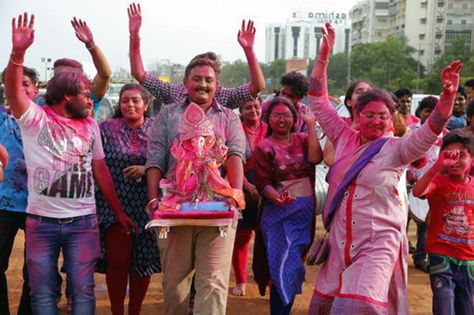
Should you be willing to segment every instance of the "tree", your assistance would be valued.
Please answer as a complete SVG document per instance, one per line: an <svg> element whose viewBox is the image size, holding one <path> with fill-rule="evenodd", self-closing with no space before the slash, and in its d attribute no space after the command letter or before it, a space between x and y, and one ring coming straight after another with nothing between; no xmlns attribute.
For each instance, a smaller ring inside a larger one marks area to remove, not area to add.
<svg viewBox="0 0 474 315"><path fill-rule="evenodd" d="M331 56L329 62L327 71L328 75L328 91L330 95L337 96L345 94L347 87L348 65L348 57L347 53L338 53ZM307 72L308 77L309 77L316 59L310 61Z"/></svg>
<svg viewBox="0 0 474 315"><path fill-rule="evenodd" d="M219 82L221 86L232 87L236 87L248 83L250 79L250 76L247 63L240 60L235 61L235 62L224 65L221 70L221 74L219 76Z"/></svg>
<svg viewBox="0 0 474 315"><path fill-rule="evenodd" d="M273 93L274 90L280 90L280 80L282 76L286 73L286 61L283 59L278 59L273 62L266 64L261 64L262 69L264 76L266 80L266 87L264 91L268 94Z"/></svg>
<svg viewBox="0 0 474 315"><path fill-rule="evenodd" d="M422 86L425 93L430 94L439 94L441 91L441 86L440 77L442 69L453 61L456 60L460 60L463 64L463 68L461 72L461 86L467 79L474 78L474 57L466 46L464 38L457 38L452 43L445 51L435 62L430 72L422 81Z"/></svg>
<svg viewBox="0 0 474 315"><path fill-rule="evenodd" d="M401 87L406 87L413 88L416 83L417 69L418 63L412 56L416 51L413 47L409 46L405 37L389 36L385 41L373 43L360 44L354 47L351 54L351 78L353 81L362 79L371 81L378 87L393 91Z"/></svg>

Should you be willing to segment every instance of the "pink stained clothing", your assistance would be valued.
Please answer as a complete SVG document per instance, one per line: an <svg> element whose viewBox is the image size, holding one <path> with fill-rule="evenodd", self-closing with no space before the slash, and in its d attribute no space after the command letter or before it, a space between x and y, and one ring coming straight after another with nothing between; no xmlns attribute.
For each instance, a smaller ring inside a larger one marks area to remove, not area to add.
<svg viewBox="0 0 474 315"><path fill-rule="evenodd" d="M403 206L396 188L407 164L423 156L437 139L437 135L430 129L429 124L425 124L418 129L401 138L390 138L378 153L359 174L346 192L331 222L329 238L330 250L329 255L316 280L314 293L316 298L354 299L372 304L375 308L384 310L381 314L409 314L406 287L406 261L408 250L406 232L407 208ZM310 105L324 131L335 146L335 157L336 161L343 156L354 152L361 146L359 132L352 129L343 121L325 98L309 96Z"/></svg>
<svg viewBox="0 0 474 315"><path fill-rule="evenodd" d="M405 118L404 116L405 125L411 129L415 128L416 127L420 124L420 119L416 116L412 114L408 114Z"/></svg>
<svg viewBox="0 0 474 315"><path fill-rule="evenodd" d="M29 190L27 213L54 218L63 218L74 217L96 213L96 207L94 193L94 183L92 169L92 160L105 159L98 124L92 118L72 119L57 115L49 106L41 107L30 101L29 107L18 120L24 145L24 151L28 177L28 192Z"/></svg>
<svg viewBox="0 0 474 315"><path fill-rule="evenodd" d="M473 178L469 177L468 183L461 183L451 180L448 175L441 174L437 174L430 183L428 192L426 197L429 203L431 216L429 221L426 248L426 252L432 254L436 254L453 257L462 260L474 260L474 185Z"/></svg>

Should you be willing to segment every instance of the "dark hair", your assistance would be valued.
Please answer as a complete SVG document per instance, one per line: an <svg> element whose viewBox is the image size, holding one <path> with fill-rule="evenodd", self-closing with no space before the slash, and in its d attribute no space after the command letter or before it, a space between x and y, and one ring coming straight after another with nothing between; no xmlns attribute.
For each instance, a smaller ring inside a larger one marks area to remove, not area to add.
<svg viewBox="0 0 474 315"><path fill-rule="evenodd" d="M28 77L34 84L35 86L38 82L38 74L35 69L24 66L23 67L23 75ZM2 82L5 82L5 76L6 68L2 71L1 78Z"/></svg>
<svg viewBox="0 0 474 315"><path fill-rule="evenodd" d="M288 108L291 112L293 117L293 125L290 131L291 132L295 132L296 128L295 127L295 123L296 125L298 115L296 110L292 103L287 99L282 97L274 97L271 101L268 107L266 114L266 121L269 121L270 116L273 110L276 105L282 104L288 107ZM267 131L266 136L270 136L271 135L273 131L270 125L269 123Z"/></svg>
<svg viewBox="0 0 474 315"><path fill-rule="evenodd" d="M254 100L251 100L244 103L240 106L239 107L239 112L241 113L243 106L248 103L253 102L257 102L261 107L263 100L262 102L262 98L260 96L258 97Z"/></svg>
<svg viewBox="0 0 474 315"><path fill-rule="evenodd" d="M214 71L216 75L217 78L221 72L220 63L217 56L214 52L206 52L206 53L195 55L197 56L193 57L185 69L185 78L189 78L188 77L192 69L199 66L210 66Z"/></svg>
<svg viewBox="0 0 474 315"><path fill-rule="evenodd" d="M470 149L470 141L471 141L470 137L469 137L462 135L455 131L449 133L443 137L442 144L440 150L442 151L449 145L457 143L461 144L462 146L468 150L471 155L473 154Z"/></svg>
<svg viewBox="0 0 474 315"><path fill-rule="evenodd" d="M302 74L298 72L292 71L282 76L280 83L281 85L285 85L290 87L292 91L297 97L302 98L307 95L308 87L308 81L306 77Z"/></svg>
<svg viewBox="0 0 474 315"><path fill-rule="evenodd" d="M122 95L125 91L134 90L138 90L142 99L144 103L144 104L148 106L146 111L144 113L144 117L150 117L151 108L153 107L152 101L151 103L152 98L151 94L143 87L141 85L133 83L128 83L124 85L123 85L119 93L119 96L118 105L115 110L113 114L112 118L119 118L123 117L123 116L120 105L121 101Z"/></svg>
<svg viewBox="0 0 474 315"><path fill-rule="evenodd" d="M424 97L420 102L415 112L415 115L420 118L421 114L421 112L425 109L427 109L434 110L438 101L438 100L436 97L432 96L426 96L428 97Z"/></svg>
<svg viewBox="0 0 474 315"><path fill-rule="evenodd" d="M474 88L474 79L469 79L471 80L467 80L464 85L465 87L469 87Z"/></svg>
<svg viewBox="0 0 474 315"><path fill-rule="evenodd" d="M361 112L369 102L374 101L382 101L391 113L392 115L395 111L395 104L392 99L390 95L387 91L380 89L372 89L365 92L359 96L354 108L356 111Z"/></svg>
<svg viewBox="0 0 474 315"><path fill-rule="evenodd" d="M56 74L49 80L45 97L45 101L47 105L53 105L59 103L64 100L66 95L73 96L77 96L80 91L81 87L81 83L87 86L85 87L90 87L90 83L84 75L73 72L66 71Z"/></svg>
<svg viewBox="0 0 474 315"><path fill-rule="evenodd" d="M353 118L353 116L352 109L348 106L347 102L351 99L354 92L357 86L361 83L365 83L369 85L370 87L374 88L374 86L371 81L365 80L357 80L350 85L346 91L345 97L344 100L344 104L348 110L350 114L350 117Z"/></svg>
<svg viewBox="0 0 474 315"><path fill-rule="evenodd" d="M397 90L394 94L399 98L401 98L402 96L409 95L407 96L412 97L412 92L407 88L401 88Z"/></svg>
<svg viewBox="0 0 474 315"><path fill-rule="evenodd" d="M472 100L467 104L466 109L466 115L468 119L468 124L470 119L473 115L474 117L474 99Z"/></svg>
<svg viewBox="0 0 474 315"><path fill-rule="evenodd" d="M457 93L461 94L467 101L468 96L467 98L467 94L462 87L458 87Z"/></svg>
<svg viewBox="0 0 474 315"><path fill-rule="evenodd" d="M53 68L56 68L62 66L70 67L78 69L80 69L82 73L83 72L83 68L82 64L78 61L73 59L66 58L62 58L56 60L53 65Z"/></svg>

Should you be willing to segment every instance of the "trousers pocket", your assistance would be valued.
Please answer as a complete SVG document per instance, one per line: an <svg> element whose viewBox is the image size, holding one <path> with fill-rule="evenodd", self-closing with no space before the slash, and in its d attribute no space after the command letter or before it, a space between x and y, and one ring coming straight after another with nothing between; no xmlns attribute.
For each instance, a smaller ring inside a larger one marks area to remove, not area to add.
<svg viewBox="0 0 474 315"><path fill-rule="evenodd" d="M449 264L445 258L444 257L436 256L430 256L429 259L429 274L432 275L444 272L449 269Z"/></svg>

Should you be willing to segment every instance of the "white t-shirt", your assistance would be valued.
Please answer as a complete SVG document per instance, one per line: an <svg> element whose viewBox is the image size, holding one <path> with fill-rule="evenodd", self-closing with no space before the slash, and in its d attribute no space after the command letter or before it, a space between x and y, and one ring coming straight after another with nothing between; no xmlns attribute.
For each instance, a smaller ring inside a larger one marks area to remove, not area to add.
<svg viewBox="0 0 474 315"><path fill-rule="evenodd" d="M104 159L104 154L98 125L92 118L76 119L69 119L58 115L48 106L40 107L31 101L29 108L18 120L22 136L28 176L28 200L27 213L54 218L66 218L96 213L94 190L94 182L91 164L92 160Z"/></svg>

